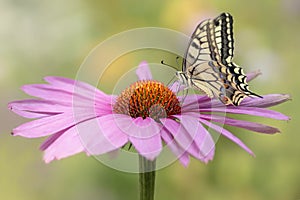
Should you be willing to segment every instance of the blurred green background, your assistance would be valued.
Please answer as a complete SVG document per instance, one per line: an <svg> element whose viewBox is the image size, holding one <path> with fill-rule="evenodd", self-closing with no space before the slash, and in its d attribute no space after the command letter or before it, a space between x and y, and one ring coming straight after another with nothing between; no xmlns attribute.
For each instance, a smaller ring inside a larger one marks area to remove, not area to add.
<svg viewBox="0 0 300 200"><path fill-rule="evenodd" d="M208 17L214 17L225 10L234 16L235 47L235 61L243 66L246 71L261 69L263 75L250 84L252 89L259 94L274 93L287 93L292 95L293 100L273 109L291 116L292 120L288 122L251 118L259 122L263 122L280 128L282 133L272 136L259 134L237 129L230 129L237 135L256 153L256 159L250 156L236 145L226 139L219 140L214 161L206 165L195 160L191 162L188 168L184 168L177 162L170 166L157 172L156 193L156 200L172 199L207 200L229 199L236 200L283 200L300 200L300 149L299 114L300 96L299 83L300 68L299 63L300 49L300 0L233 1L173 0L157 1L120 0L112 1L80 0L50 1L26 0L0 0L0 78L1 100L0 169L0 199L15 200L60 200L64 199L81 200L86 199L101 200L138 199L138 176L134 174L127 174L108 168L92 158L81 154L45 165L42 159L42 153L37 149L42 139L28 139L10 136L10 131L16 126L27 121L7 110L7 102L18 99L29 98L18 89L24 84L41 82L42 77L50 75L64 76L74 78L80 65L88 54L96 45L112 35L132 28L152 26L170 28L190 35L197 23ZM127 59L124 64L134 66L142 60ZM111 83L107 82L106 89L108 93Z"/></svg>

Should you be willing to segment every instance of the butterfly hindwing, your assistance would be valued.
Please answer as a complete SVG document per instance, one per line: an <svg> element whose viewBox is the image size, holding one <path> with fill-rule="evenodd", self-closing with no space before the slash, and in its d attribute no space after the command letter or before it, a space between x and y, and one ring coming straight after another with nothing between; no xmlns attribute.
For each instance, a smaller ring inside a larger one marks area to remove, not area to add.
<svg viewBox="0 0 300 200"><path fill-rule="evenodd" d="M209 61L200 64L196 66L191 67L187 69L187 76L190 77L191 86L206 93L210 98L214 97L219 99L225 104L231 104L238 105L247 95L236 89L237 87L236 81L233 77L231 73L225 69L225 66L221 66L215 61Z"/></svg>
<svg viewBox="0 0 300 200"><path fill-rule="evenodd" d="M223 83L223 84L217 97L225 104L228 104L239 105L242 100L247 96L251 94L251 93L248 88L248 86L246 82L246 77L243 72L242 68L236 65L233 65L229 68L226 66L218 62L214 61L210 61L210 66L211 66L218 69L217 73L220 80L218 81Z"/></svg>

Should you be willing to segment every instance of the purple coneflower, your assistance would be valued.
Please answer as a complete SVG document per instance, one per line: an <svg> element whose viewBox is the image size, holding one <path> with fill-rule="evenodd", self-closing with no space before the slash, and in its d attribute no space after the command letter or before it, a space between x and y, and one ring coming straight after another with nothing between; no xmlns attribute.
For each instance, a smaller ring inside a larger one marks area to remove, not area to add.
<svg viewBox="0 0 300 200"><path fill-rule="evenodd" d="M289 95L277 94L265 95L261 98L245 98L239 107L231 106L225 106L217 100L211 99L204 95L195 94L184 97L176 96L172 89L157 81L152 80L152 76L147 64L143 61L136 71L139 80L131 85L118 96L108 95L87 83L60 77L45 77L46 84L23 85L22 89L26 94L40 98L9 102L9 108L14 112L24 117L36 119L19 126L13 130L12 134L30 138L49 136L39 148L45 152L44 159L47 163L55 159L61 159L84 151L89 155L98 155L110 152L121 148L128 143L132 144L138 153L149 160L153 160L161 153L164 143L173 152L184 166L188 165L190 156L206 163L214 158L215 142L206 127L213 129L234 142L253 156L253 153L243 142L230 132L222 127L223 124L246 129L257 132L271 134L279 132L277 128L272 127L258 123L230 118L237 114L251 115L287 121L289 117L277 112L265 108L282 103L289 99ZM248 80L252 79L257 73L248 75ZM224 116L224 113L231 113L230 117Z"/></svg>

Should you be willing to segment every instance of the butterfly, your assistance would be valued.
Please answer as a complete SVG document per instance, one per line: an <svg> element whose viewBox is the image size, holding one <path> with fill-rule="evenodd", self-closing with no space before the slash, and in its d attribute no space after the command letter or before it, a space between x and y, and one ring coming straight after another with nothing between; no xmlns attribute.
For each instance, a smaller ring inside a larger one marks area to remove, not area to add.
<svg viewBox="0 0 300 200"><path fill-rule="evenodd" d="M181 83L186 86L192 88L205 92L210 98L217 98L226 105L233 105L238 106L246 96L252 96L263 98L249 90L249 87L246 81L247 78L243 71L243 69L232 61L233 57L234 44L233 33L233 17L228 13L223 13L213 19L208 19L201 22L194 31L192 35L182 63L182 71L175 72Z"/></svg>

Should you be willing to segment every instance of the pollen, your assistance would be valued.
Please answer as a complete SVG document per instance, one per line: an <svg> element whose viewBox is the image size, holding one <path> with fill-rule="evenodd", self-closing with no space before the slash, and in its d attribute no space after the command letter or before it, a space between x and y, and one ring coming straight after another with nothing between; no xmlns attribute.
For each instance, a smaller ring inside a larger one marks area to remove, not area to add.
<svg viewBox="0 0 300 200"><path fill-rule="evenodd" d="M144 119L147 117L150 117L156 120L167 117L171 115L178 114L181 112L181 107L176 95L167 87L162 83L156 81L150 80L152 81L139 81L132 84L119 95L113 109L115 113L128 115L134 118L141 117Z"/></svg>

